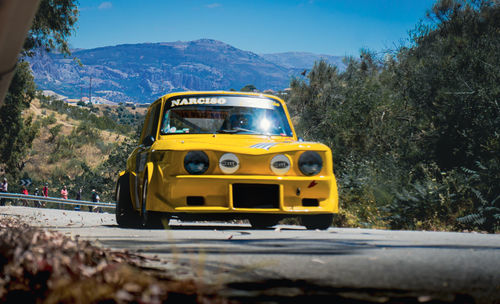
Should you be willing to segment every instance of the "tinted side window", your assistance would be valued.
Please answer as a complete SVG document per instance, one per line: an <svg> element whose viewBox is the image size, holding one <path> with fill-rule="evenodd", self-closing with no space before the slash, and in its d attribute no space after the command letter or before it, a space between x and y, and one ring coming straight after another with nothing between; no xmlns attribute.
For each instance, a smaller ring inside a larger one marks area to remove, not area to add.
<svg viewBox="0 0 500 304"><path fill-rule="evenodd" d="M158 128L160 112L161 103L158 103L153 107L152 112L152 122L153 120L151 132L149 135L153 136L156 139Z"/></svg>
<svg viewBox="0 0 500 304"><path fill-rule="evenodd" d="M161 103L157 103L151 107L147 113L143 129L141 135L141 142L143 141L146 136L153 136L155 139L157 134L160 109Z"/></svg>

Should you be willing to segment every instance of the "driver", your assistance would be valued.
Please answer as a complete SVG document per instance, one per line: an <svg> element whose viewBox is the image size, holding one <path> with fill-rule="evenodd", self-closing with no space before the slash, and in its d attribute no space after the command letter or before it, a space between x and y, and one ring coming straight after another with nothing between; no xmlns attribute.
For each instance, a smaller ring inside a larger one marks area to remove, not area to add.
<svg viewBox="0 0 500 304"><path fill-rule="evenodd" d="M231 129L235 129L239 128L244 129L252 129L252 119L251 115L247 114L232 114L230 118L230 123Z"/></svg>

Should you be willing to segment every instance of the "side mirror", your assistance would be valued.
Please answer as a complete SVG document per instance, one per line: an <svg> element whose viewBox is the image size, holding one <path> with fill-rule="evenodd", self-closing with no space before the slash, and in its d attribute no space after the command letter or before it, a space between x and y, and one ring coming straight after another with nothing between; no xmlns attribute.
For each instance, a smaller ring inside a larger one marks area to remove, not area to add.
<svg viewBox="0 0 500 304"><path fill-rule="evenodd" d="M298 142L304 142L304 139L302 137L298 137Z"/></svg>
<svg viewBox="0 0 500 304"><path fill-rule="evenodd" d="M145 147L149 147L150 146L154 143L155 139L154 137L150 135L151 136L146 136L143 141L142 143Z"/></svg>

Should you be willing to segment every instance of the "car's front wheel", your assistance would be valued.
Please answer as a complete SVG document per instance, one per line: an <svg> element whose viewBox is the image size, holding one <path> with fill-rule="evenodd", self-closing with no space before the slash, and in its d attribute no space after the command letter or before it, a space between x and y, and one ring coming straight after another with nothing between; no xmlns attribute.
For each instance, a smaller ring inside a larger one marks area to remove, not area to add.
<svg viewBox="0 0 500 304"><path fill-rule="evenodd" d="M118 179L115 196L116 196L116 208L115 213L117 222L120 227L129 228L136 228L139 224L140 220L139 215L133 208L130 193L130 188L129 175L130 174L126 173Z"/></svg>
<svg viewBox="0 0 500 304"><path fill-rule="evenodd" d="M319 229L320 230L325 230L329 228L332 224L333 222L333 214L317 214L315 215L304 215L301 217L301 221L302 225L311 230Z"/></svg>
<svg viewBox="0 0 500 304"><path fill-rule="evenodd" d="M141 218L141 228L154 229L165 228L165 226L168 226L169 218L168 214L163 213L150 211L147 208L148 184L147 173L144 179L142 195Z"/></svg>

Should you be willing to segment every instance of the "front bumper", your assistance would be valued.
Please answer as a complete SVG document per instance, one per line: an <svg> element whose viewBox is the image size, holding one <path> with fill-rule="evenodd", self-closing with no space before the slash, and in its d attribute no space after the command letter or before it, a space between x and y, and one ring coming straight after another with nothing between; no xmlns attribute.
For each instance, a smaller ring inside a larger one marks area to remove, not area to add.
<svg viewBox="0 0 500 304"><path fill-rule="evenodd" d="M178 213L250 213L295 214L311 214L338 213L338 197L336 183L334 176L315 176L311 177L297 176L220 175L190 175L162 176L153 174L148 189L148 210L161 212ZM272 188L276 195L275 204L271 206L261 207L262 193L255 193L256 200L254 205L246 202L252 201L252 192L243 193L251 198L244 199L246 204L240 204L241 195L236 195L234 191L240 189L242 184L254 187L257 191L261 188ZM196 206L192 205L192 197L195 197ZM260 187L258 185L275 185Z"/></svg>

